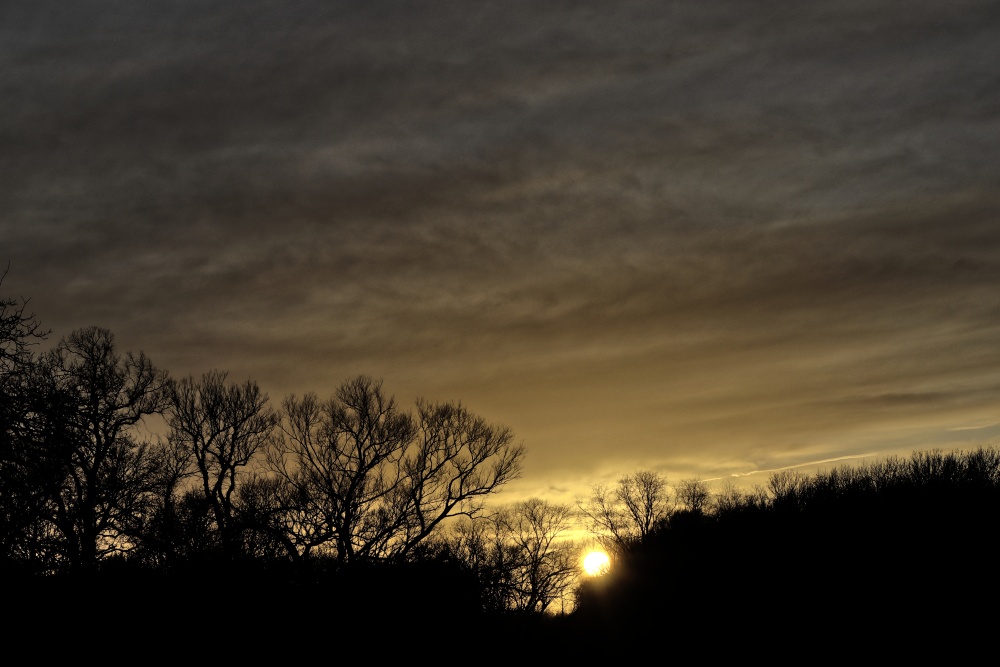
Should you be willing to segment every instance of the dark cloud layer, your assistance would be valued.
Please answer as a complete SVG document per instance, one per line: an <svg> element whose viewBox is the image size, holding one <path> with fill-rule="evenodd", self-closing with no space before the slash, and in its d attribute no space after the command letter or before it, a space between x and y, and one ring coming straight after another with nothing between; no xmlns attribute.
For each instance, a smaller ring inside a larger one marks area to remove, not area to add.
<svg viewBox="0 0 1000 667"><path fill-rule="evenodd" d="M179 376L220 368L259 380L271 394L327 392L355 372L381 376L398 398L456 399L517 431L529 448L528 470L511 491L561 499L639 466L661 468L673 482L688 477L766 481L754 472L934 446L986 445L1000 433L1000 195L1000 8L988 0L896 3L885 0L602 2L148 2L14 2L0 6L0 260L11 261L3 292L23 294L57 336L98 323Z"/></svg>

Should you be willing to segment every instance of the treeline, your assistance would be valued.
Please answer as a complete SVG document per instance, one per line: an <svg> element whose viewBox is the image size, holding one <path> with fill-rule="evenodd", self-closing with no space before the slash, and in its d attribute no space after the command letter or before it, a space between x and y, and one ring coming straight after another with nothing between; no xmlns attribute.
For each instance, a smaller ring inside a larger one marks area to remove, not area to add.
<svg viewBox="0 0 1000 667"><path fill-rule="evenodd" d="M994 628L992 609L998 594L997 543L1000 527L1000 449L984 447L968 451L916 451L908 458L888 457L865 464L839 467L810 476L788 471L773 473L766 486L743 492L733 487L711 495L695 481L680 487L695 504L681 504L660 516L650 530L622 545L614 567L607 576L585 582L579 591L575 630L591 632L600 627L607 637L638 636L644 633L699 633L710 627L723 630L728 642L773 642L777 646L837 647L851 641L911 651L920 647L958 651L980 644L983 630Z"/></svg>
<svg viewBox="0 0 1000 667"><path fill-rule="evenodd" d="M298 563L315 555L330 556L341 566L356 561L404 561L449 517L482 513L483 499L519 473L524 450L505 427L488 424L458 404L419 403L414 414L401 409L376 380L362 376L347 381L328 399L289 396L276 411L254 381L232 382L221 371L174 381L142 354L119 354L110 331L94 327L72 332L51 351L5 374L3 487L5 564L41 574L87 574L115 556L156 568L169 568L178 561L282 558ZM164 417L169 433L158 439L141 439L143 423L154 414Z"/></svg>
<svg viewBox="0 0 1000 667"><path fill-rule="evenodd" d="M575 545L562 537L575 523L573 508L536 499L501 506L490 499L521 472L525 449L505 425L489 423L460 404L418 400L412 409L399 405L377 379L361 375L344 381L329 397L288 395L276 406L253 380L237 381L213 369L198 377L173 378L144 354L119 350L112 332L99 326L77 329L42 351L50 336L21 299L3 299L0 306L0 576L13 597L23 589L25 604L44 606L64 597L86 599L91 617L111 606L166 611L165 600L211 596L235 618L262 604L318 610L356 622L377 610L398 608L427 621L442 614L470 618L485 614L539 614L563 609L581 572Z"/></svg>
<svg viewBox="0 0 1000 667"><path fill-rule="evenodd" d="M78 329L40 353L48 334L20 300L0 300L0 577L6 585L7 604L27 626L70 618L89 632L109 618L137 633L147 626L216 633L221 657L262 628L395 637L393 642L424 642L430 636L469 640L486 631L585 646L699 631L707 625L761 633L792 626L802 635L845 617L872 623L883 614L909 618L947 608L954 619L973 601L998 592L993 561L1000 505L1000 452L987 447L970 452L922 452L808 476L783 471L750 492L728 487L714 493L700 480L683 480L670 487L664 474L642 470L622 476L614 487L597 486L574 507L533 499L501 507L490 502L498 490L520 474L525 450L506 426L489 423L459 404L421 401L406 410L371 377L349 378L329 397L289 395L276 407L254 381L236 381L213 369L199 377L173 378L143 354L119 351L112 332L98 327ZM612 568L604 576L580 579L579 546L564 537L582 520L612 557Z"/></svg>

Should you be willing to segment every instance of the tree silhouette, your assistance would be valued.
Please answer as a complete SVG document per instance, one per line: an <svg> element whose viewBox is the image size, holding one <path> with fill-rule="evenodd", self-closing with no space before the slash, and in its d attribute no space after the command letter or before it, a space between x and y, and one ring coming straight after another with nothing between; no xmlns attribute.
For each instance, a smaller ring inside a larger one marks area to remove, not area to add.
<svg viewBox="0 0 1000 667"><path fill-rule="evenodd" d="M198 382L191 376L172 384L168 417L170 429L169 440L177 448L188 455L193 463L200 490L210 509L219 535L224 558L232 560L242 555L240 518L236 510L237 490L248 467L258 454L263 454L278 420L277 414L268 405L268 397L252 379L242 383L229 382L226 372L209 371Z"/></svg>
<svg viewBox="0 0 1000 667"><path fill-rule="evenodd" d="M541 614L570 599L570 590L579 577L578 551L575 543L564 536L574 525L573 509L568 505L552 503L536 497L499 508L491 515L472 519L466 517L452 525L443 541L446 549L478 580L482 607L485 611Z"/></svg>
<svg viewBox="0 0 1000 667"><path fill-rule="evenodd" d="M711 498L711 492L706 482L692 478L682 480L675 490L676 501L679 509L698 515L702 514L708 509Z"/></svg>
<svg viewBox="0 0 1000 667"><path fill-rule="evenodd" d="M23 298L2 297L0 301L0 378L6 377L16 372L33 359L32 348L47 338L51 331L43 328L35 315L27 310L28 300ZM9 264L0 276L0 287L9 271Z"/></svg>
<svg viewBox="0 0 1000 667"><path fill-rule="evenodd" d="M50 383L44 395L50 412L57 414L51 421L60 428L52 433L49 443L65 453L64 477L58 490L50 500L51 522L58 532L60 555L72 570L92 573L103 556L132 548L131 529L137 523L155 489L156 463L148 442L139 439L135 427L148 417L160 413L167 405L169 382L166 372L157 369L143 353L118 353L112 332L104 328L90 327L74 331L44 357L44 368Z"/></svg>
<svg viewBox="0 0 1000 667"><path fill-rule="evenodd" d="M570 506L533 498L515 504L499 515L497 520L501 530L501 540L511 543L517 566L513 580L511 608L521 611L540 613L546 612L553 603L565 599L571 585L576 582L579 574L578 553L574 543L564 539L564 534L572 527L573 511Z"/></svg>
<svg viewBox="0 0 1000 667"><path fill-rule="evenodd" d="M650 534L659 524L667 519L671 509L665 476L654 471L640 470L620 478L613 490L601 484L593 486L590 498L578 504L581 514L589 521L592 531L605 548L613 553L620 552L636 541L640 541Z"/></svg>
<svg viewBox="0 0 1000 667"><path fill-rule="evenodd" d="M276 455L269 458L272 470L288 484L297 503L289 503L296 513L285 521L287 539L305 553L317 546L332 543L337 561L343 563L384 555L389 543L405 522L402 458L417 432L411 417L399 409L394 399L384 394L380 384L367 377L358 377L341 385L335 396L322 404L314 394L308 394L299 400L292 396L285 399L282 424L285 439L277 443Z"/></svg>
<svg viewBox="0 0 1000 667"><path fill-rule="evenodd" d="M286 511L278 522L290 544L302 555L315 548L332 546L337 561L344 564L356 561L404 559L447 518L461 514L474 516L483 510L483 499L519 474L524 447L512 443L513 435L506 427L489 424L459 405L418 402L416 417L400 409L393 398L384 393L381 381L360 375L342 384L334 397L322 403L311 393L300 399L289 397L284 404L282 427L284 435L269 459L270 469L287 484L289 491L284 495Z"/></svg>
<svg viewBox="0 0 1000 667"><path fill-rule="evenodd" d="M42 392L47 383L42 381L32 349L48 335L31 312L27 312L27 299L0 298L0 567L7 568L30 566L39 569L47 569L44 556L48 551L44 546L46 505L61 480L63 456L50 445L54 416L43 399ZM0 276L0 286L7 274L6 269Z"/></svg>
<svg viewBox="0 0 1000 667"><path fill-rule="evenodd" d="M479 603L482 610L491 613L505 612L512 608L514 593L520 560L516 545L507 540L497 515L473 519L462 517L451 525L446 535L441 538L442 549L453 556L477 581Z"/></svg>
<svg viewBox="0 0 1000 667"><path fill-rule="evenodd" d="M513 443L514 435L508 427L488 423L459 404L447 403L431 403L421 400L418 404L418 441L403 460L407 483L404 487L408 510L408 519L400 553L404 555L428 536L447 518L459 515L475 518L485 511L487 498L509 481L520 476L525 452L523 445Z"/></svg>

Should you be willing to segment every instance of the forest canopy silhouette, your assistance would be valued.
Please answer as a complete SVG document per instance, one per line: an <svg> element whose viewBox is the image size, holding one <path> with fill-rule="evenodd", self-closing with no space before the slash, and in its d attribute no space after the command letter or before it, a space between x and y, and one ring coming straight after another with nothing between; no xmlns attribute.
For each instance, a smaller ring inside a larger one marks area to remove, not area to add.
<svg viewBox="0 0 1000 667"><path fill-rule="evenodd" d="M651 470L625 473L614 488L597 487L574 508L535 498L505 506L489 502L506 483L520 475L526 450L507 426L487 422L461 404L418 400L412 409L398 403L374 377L350 377L330 396L287 396L277 407L253 380L236 381L220 370L175 380L142 352L120 351L111 331L96 326L75 330L43 351L40 344L50 336L20 298L0 302L0 574L23 624L66 620L68 603L87 607L75 616L77 629L128 610L131 624L182 622L176 604L213 599L219 622L235 629L273 609L293 610L297 628L332 625L386 632L386 617L410 634L440 626L516 629L520 636L592 642L595 628L609 641L670 628L675 632L711 625L748 636L788 627L809 638L844 622L875 623L889 616L909 629L974 627L978 609L997 594L994 560L1000 504L1000 450L925 451L807 475L782 470L751 492L729 487L713 492L700 480L673 481ZM600 577L582 577L579 547L565 536L580 521L612 556L612 567ZM161 420L164 435L152 436L151 421Z"/></svg>

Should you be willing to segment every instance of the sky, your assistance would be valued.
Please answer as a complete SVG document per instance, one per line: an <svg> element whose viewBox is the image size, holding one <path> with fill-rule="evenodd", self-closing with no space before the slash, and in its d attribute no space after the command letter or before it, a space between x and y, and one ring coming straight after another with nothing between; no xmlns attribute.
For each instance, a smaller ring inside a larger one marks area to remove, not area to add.
<svg viewBox="0 0 1000 667"><path fill-rule="evenodd" d="M1000 445L1000 8L994 0L574 0L407 0L73 0L7 0L0 4L0 268L9 265L0 296L24 297L53 340L90 325L109 328L121 351L141 351L177 379L218 369L259 383L276 407L288 394L330 396L349 377L371 375L407 410L419 399L454 401L511 430L527 449L523 474L497 497L571 503L635 470L660 471L671 485L690 478L751 488L779 469L812 472L930 449L956 450Z"/></svg>

